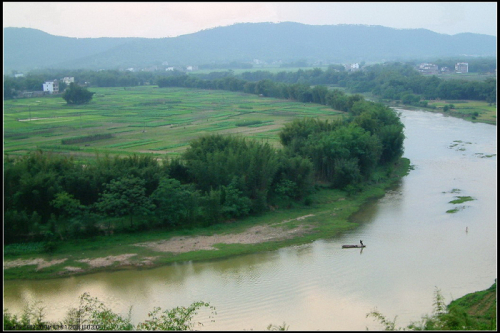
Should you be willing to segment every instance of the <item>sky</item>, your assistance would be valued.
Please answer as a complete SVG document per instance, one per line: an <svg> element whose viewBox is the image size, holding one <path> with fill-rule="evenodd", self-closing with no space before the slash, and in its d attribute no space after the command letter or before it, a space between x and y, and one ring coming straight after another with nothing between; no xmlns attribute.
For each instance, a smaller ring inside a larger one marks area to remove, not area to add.
<svg viewBox="0 0 500 333"><path fill-rule="evenodd" d="M140 37L153 38L174 37L216 27L246 22L296 22L313 25L327 25L350 24L377 25L401 29L412 29L423 28L439 33L452 35L466 32L497 36L497 2L491 2L198 2L12 2L3 2L3 27L24 27L38 29L53 35L79 38L94 37Z"/></svg>

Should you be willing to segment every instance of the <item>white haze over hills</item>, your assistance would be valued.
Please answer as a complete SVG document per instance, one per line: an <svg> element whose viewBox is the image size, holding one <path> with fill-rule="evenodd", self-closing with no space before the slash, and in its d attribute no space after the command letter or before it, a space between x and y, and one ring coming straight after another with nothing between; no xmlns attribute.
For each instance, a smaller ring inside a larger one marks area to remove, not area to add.
<svg viewBox="0 0 500 333"><path fill-rule="evenodd" d="M497 28L497 2L275 2L245 2L241 3L221 2L81 2L3 2L3 27L23 27L41 30L52 35L81 38L112 37L137 37L154 38L173 37L192 33L211 28L231 25L236 23L279 22L296 22L311 25L327 25L350 24L375 25L399 29L425 29L442 34L454 35L461 33L472 33L496 36Z"/></svg>

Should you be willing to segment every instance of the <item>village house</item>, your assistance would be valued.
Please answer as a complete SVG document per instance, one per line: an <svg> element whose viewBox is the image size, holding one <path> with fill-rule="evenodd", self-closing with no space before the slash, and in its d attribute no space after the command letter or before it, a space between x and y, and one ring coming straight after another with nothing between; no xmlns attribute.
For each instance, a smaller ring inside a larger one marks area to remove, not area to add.
<svg viewBox="0 0 500 333"><path fill-rule="evenodd" d="M455 66L455 72L458 73L468 73L468 63L457 63Z"/></svg>
<svg viewBox="0 0 500 333"><path fill-rule="evenodd" d="M47 92L50 94L55 94L59 93L59 84L58 80L54 80L52 81L48 81L44 83L43 84L43 92Z"/></svg>
<svg viewBox="0 0 500 333"><path fill-rule="evenodd" d="M65 83L65 84L69 86L71 84L69 83L74 83L74 77L64 77L61 81Z"/></svg>
<svg viewBox="0 0 500 333"><path fill-rule="evenodd" d="M352 64L348 64L344 65L346 71L358 71L360 68L359 63L354 63Z"/></svg>
<svg viewBox="0 0 500 333"><path fill-rule="evenodd" d="M423 63L419 65L418 70L420 72L424 74L438 74L439 72L439 68L437 65L430 63Z"/></svg>

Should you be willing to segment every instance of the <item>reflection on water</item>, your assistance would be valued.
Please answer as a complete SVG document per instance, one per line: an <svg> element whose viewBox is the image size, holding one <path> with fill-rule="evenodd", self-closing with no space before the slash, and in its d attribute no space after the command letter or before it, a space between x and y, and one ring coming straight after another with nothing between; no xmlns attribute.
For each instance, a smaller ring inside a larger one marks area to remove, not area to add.
<svg viewBox="0 0 500 333"><path fill-rule="evenodd" d="M27 300L43 300L49 320L59 320L69 307L77 305L79 295L86 291L97 297L114 310L125 315L132 304L132 321L136 323L147 318L147 312L157 305L165 309L201 300L209 302L217 308L215 323L210 323L207 312L201 310L198 319L206 325L195 329L208 330L263 330L270 324L288 324L292 330L349 330L380 329L379 325L365 315L376 307L389 318L399 315L397 324L403 326L432 311L433 291L438 287L447 301L490 286L496 277L496 156L484 159L480 156L496 154L496 128L490 125L469 123L462 120L419 111L401 111L406 133L405 155L416 168L381 199L371 202L351 218L361 226L333 239L326 239L275 251L201 263L186 262L154 269L96 274L45 281L6 281L4 288L4 305L13 312L19 312ZM445 212L455 207L450 202L456 195L471 196L477 200L463 203L464 208L453 215ZM341 244L357 244L360 239L368 246L364 249L341 249ZM450 147L456 141L463 141L458 146Z"/></svg>

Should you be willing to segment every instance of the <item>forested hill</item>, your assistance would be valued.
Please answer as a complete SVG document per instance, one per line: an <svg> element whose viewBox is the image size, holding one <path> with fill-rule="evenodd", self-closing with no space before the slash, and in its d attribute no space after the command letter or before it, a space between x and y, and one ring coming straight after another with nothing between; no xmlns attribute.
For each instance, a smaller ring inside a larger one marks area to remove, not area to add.
<svg viewBox="0 0 500 333"><path fill-rule="evenodd" d="M469 33L453 35L440 34L424 29L396 29L379 26L351 25L310 25L288 22L281 23L241 23L225 27L219 27L171 38L74 38L54 36L35 29L23 28L4 28L4 69L6 73L11 70L28 70L36 68L97 69L111 69L160 65L166 62L171 66L201 65L205 64L239 62L250 63L255 59L267 62L280 62L285 63L297 61L336 63L370 61L380 62L394 60L419 59L431 57L472 56L496 56L496 37L487 35Z"/></svg>

